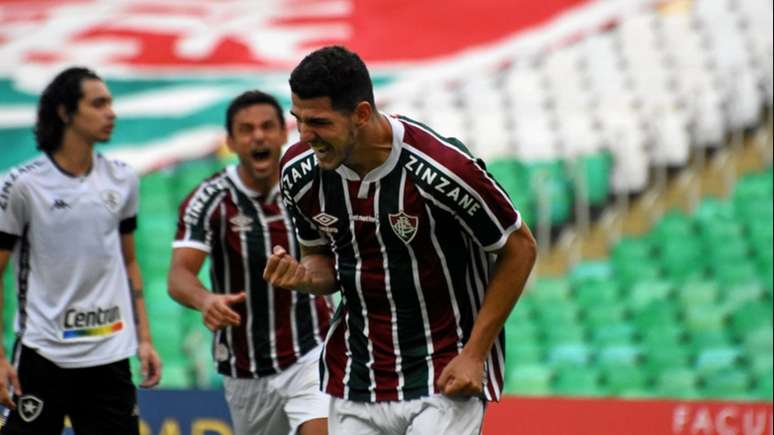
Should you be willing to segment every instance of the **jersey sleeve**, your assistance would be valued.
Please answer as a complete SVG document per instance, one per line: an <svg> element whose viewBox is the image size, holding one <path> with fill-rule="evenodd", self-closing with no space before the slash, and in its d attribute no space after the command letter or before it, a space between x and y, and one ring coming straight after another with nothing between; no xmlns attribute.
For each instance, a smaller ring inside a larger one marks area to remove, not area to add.
<svg viewBox="0 0 774 435"><path fill-rule="evenodd" d="M314 210L319 209L316 197L315 180L320 171L316 164L312 152L306 147L297 144L292 146L283 156L281 160L281 180L280 187L284 206L292 220L296 231L296 237L300 245L309 247L329 245L328 239L324 237L311 217L315 216Z"/></svg>
<svg viewBox="0 0 774 435"><path fill-rule="evenodd" d="M283 203L288 214L291 218L295 227L296 235L299 244L309 247L318 246L323 246L329 244L328 240L323 237L316 224L307 217L301 210L300 204L291 196L289 192L283 189Z"/></svg>
<svg viewBox="0 0 774 435"><path fill-rule="evenodd" d="M0 182L0 232L6 235L5 240L14 240L14 237L19 237L23 234L24 228L29 219L28 210L25 199L23 182L19 179L20 175L16 170L11 170Z"/></svg>
<svg viewBox="0 0 774 435"><path fill-rule="evenodd" d="M458 157L439 162L426 155L417 154L411 157L407 169L414 170L415 179L423 194L439 207L453 214L464 230L487 251L492 252L504 246L510 233L520 228L521 224L520 215L505 192L486 170L482 161L460 153ZM437 168L434 175L426 170L427 166Z"/></svg>
<svg viewBox="0 0 774 435"><path fill-rule="evenodd" d="M225 192L211 193L206 186L201 185L188 195L180 205L178 211L178 217L176 234L173 243L173 248L181 248L185 247L197 249L210 254L212 247L212 239L217 223L217 210L220 206Z"/></svg>

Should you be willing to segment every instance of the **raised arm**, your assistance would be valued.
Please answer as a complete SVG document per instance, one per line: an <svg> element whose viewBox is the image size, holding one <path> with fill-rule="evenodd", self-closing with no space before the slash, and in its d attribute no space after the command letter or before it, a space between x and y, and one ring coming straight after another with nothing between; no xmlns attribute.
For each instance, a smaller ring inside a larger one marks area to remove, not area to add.
<svg viewBox="0 0 774 435"><path fill-rule="evenodd" d="M143 379L140 386L144 388L149 388L157 385L160 380L162 367L160 359L152 343L148 318L144 298L140 269L137 261L133 233L121 234L122 253L130 284L138 342L138 356L140 360Z"/></svg>

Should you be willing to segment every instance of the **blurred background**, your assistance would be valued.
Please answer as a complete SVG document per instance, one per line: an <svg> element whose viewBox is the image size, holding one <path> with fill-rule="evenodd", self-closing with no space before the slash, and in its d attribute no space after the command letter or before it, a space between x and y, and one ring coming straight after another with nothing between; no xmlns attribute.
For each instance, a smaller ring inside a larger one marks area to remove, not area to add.
<svg viewBox="0 0 774 435"><path fill-rule="evenodd" d="M249 87L271 92L289 109L288 71L309 51L329 43L343 44L360 53L372 71L378 104L385 112L405 114L461 141L487 162L488 169L506 189L539 240L540 258L527 290L507 322L506 394L516 401L490 407L486 433L588 433L576 426L572 432L538 432L500 426L494 421L529 400L584 398L574 410L597 400L679 404L729 401L737 406L733 419L710 406L707 419L669 409L664 433L720 433L720 423L744 433L743 404L763 404L763 429L771 427L772 375L772 0L391 0L146 1L142 0L0 0L0 173L36 155L32 130L38 94L59 69L76 64L90 66L105 78L114 96L118 120L112 141L99 149L132 164L142 175L138 247L154 341L165 363L161 388L180 392L217 391L222 385L210 358L210 335L195 312L177 305L166 295L166 277L179 202L200 180L236 159L223 147L223 115L229 100ZM11 348L16 297L11 269L4 275L3 344ZM640 433L633 429L622 432L596 428L594 433ZM154 433L161 423L148 423L144 433ZM758 414L752 413L750 428L757 428Z"/></svg>

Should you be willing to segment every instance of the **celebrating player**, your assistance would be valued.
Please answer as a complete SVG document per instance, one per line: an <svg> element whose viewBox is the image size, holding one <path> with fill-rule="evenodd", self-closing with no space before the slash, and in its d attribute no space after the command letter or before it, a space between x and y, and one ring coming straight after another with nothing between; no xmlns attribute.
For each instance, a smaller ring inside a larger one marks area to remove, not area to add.
<svg viewBox="0 0 774 435"><path fill-rule="evenodd" d="M275 286L263 280L261 275L273 245L277 245L294 255L298 251L290 218L284 209L278 187L280 150L288 138L282 110L275 98L260 91L248 91L236 98L229 106L226 117L227 144L239 156L239 163L215 174L203 181L180 205L178 226L169 276L169 294L180 303L200 311L206 326L214 332L213 354L218 372L224 376L224 387L236 434L248 435L291 434L310 435L327 433L328 397L319 391L318 361L322 342L329 323L330 309L326 298L290 291L294 287ZM198 280L197 275L208 255L211 259L212 293Z"/></svg>
<svg viewBox="0 0 774 435"><path fill-rule="evenodd" d="M342 307L334 318L321 356L322 388L332 397L328 431L333 434L480 434L486 400L498 400L502 388L504 365L504 323L521 293L536 258L535 240L502 189L459 141L443 137L430 128L406 117L387 115L376 111L370 75L360 57L344 48L335 46L313 51L291 73L292 112L301 138L282 158L281 184L284 201L295 223L302 254L300 262L282 246L275 247L263 276L275 285L322 295L342 288Z"/></svg>

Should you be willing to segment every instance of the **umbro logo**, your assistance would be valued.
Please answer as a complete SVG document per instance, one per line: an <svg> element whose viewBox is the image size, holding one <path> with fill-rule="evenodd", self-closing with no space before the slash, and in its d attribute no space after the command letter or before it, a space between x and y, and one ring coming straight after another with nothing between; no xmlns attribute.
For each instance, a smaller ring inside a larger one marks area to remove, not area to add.
<svg viewBox="0 0 774 435"><path fill-rule="evenodd" d="M334 227L330 227L339 220L336 217L323 212L316 215L312 219L321 226L318 230L331 234L335 234L338 230Z"/></svg>
<svg viewBox="0 0 774 435"><path fill-rule="evenodd" d="M329 226L333 224L339 220L335 217L326 213L320 213L313 217L314 221L323 226Z"/></svg>
<svg viewBox="0 0 774 435"><path fill-rule="evenodd" d="M232 231L237 232L248 232L252 230L253 219L240 213L229 220L232 225Z"/></svg>
<svg viewBox="0 0 774 435"><path fill-rule="evenodd" d="M62 199L56 199L52 205L50 210L59 209L64 209L71 208L69 204L65 201Z"/></svg>

